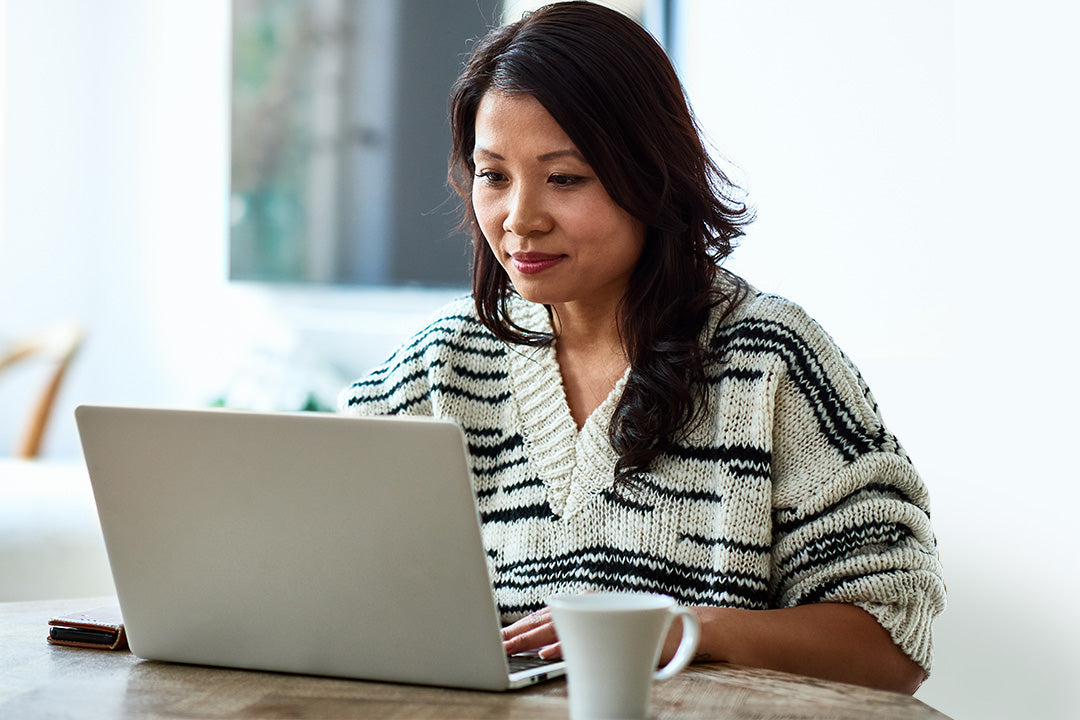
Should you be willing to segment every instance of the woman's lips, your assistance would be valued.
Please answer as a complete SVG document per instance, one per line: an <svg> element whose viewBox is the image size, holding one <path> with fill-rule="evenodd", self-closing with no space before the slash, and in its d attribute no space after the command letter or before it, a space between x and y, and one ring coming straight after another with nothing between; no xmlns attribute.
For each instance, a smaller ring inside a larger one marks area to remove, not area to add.
<svg viewBox="0 0 1080 720"><path fill-rule="evenodd" d="M531 252L519 252L511 254L511 258L514 268L519 272L526 274L533 274L541 272L553 266L561 261L566 256L559 254L551 254Z"/></svg>

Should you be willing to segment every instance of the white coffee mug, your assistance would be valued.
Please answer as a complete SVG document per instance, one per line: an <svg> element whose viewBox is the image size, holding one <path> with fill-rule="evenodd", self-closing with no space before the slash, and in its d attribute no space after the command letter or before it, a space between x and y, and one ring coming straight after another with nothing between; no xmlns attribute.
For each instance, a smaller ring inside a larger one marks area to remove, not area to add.
<svg viewBox="0 0 1080 720"><path fill-rule="evenodd" d="M576 720L611 718L647 718L652 681L669 679L693 661L700 635L700 624L695 614L664 594L599 592L576 595L556 595L547 600L567 667L567 682L571 719ZM676 653L666 666L657 671L657 665L668 630L675 617L679 617L683 624L682 638Z"/></svg>

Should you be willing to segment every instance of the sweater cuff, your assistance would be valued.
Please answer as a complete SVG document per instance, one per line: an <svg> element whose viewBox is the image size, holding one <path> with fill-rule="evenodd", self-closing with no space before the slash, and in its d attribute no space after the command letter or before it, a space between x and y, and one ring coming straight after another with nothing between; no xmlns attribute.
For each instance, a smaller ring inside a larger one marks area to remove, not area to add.
<svg viewBox="0 0 1080 720"><path fill-rule="evenodd" d="M933 659L932 620L945 609L945 593L940 577L929 571L916 571L875 578L873 595L884 600L872 602L868 601L848 600L869 613L888 631L895 644L929 675L932 669ZM841 597L826 599L834 601L846 601Z"/></svg>

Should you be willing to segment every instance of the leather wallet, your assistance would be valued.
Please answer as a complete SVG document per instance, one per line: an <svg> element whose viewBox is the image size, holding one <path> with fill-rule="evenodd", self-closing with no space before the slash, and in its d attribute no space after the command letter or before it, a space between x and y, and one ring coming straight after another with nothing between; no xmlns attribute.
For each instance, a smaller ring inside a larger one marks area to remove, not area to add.
<svg viewBox="0 0 1080 720"><path fill-rule="evenodd" d="M110 605L51 618L49 622L50 630L47 640L51 644L77 647L112 650L127 650L128 644L119 605Z"/></svg>

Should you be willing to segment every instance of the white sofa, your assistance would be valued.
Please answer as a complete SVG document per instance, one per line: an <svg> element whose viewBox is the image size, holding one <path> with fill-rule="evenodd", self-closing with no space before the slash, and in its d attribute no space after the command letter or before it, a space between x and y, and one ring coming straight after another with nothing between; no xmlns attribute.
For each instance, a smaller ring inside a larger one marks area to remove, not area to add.
<svg viewBox="0 0 1080 720"><path fill-rule="evenodd" d="M75 461L21 460L0 457L0 602L55 598L70 598L113 595L114 589L85 465Z"/></svg>

